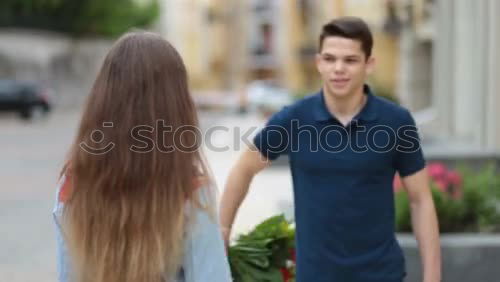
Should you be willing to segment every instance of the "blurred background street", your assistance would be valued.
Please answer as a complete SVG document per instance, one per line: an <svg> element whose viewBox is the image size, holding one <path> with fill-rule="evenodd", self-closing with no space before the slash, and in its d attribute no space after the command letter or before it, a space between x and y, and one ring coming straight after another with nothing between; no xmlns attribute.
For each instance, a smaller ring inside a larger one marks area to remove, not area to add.
<svg viewBox="0 0 500 282"><path fill-rule="evenodd" d="M202 129L207 132L212 126L223 126L229 130L214 132L206 142L206 154L221 193L230 168L246 145L234 131L243 132L263 126L269 116L284 106L319 90L321 84L314 62L321 25L338 16L359 16L368 23L374 34L376 70L367 80L376 94L408 108L414 116L420 131L433 187L441 200L437 207L443 241L444 282L498 282L500 275L497 265L500 258L500 116L500 1L496 0L231 0L25 0L1 0L0 5L0 282L47 282L56 280L55 237L51 214L58 175L79 121L81 108L104 57L115 40L126 31L141 29L159 33L172 43L181 55L188 69L190 88L199 110ZM235 223L234 236L247 231L266 218L281 213L293 219L292 186L286 158L282 158L256 177ZM409 214L404 192L395 180L397 218L396 227L407 257L408 282L420 281L418 252L411 233ZM228 150L213 150L227 146Z"/></svg>

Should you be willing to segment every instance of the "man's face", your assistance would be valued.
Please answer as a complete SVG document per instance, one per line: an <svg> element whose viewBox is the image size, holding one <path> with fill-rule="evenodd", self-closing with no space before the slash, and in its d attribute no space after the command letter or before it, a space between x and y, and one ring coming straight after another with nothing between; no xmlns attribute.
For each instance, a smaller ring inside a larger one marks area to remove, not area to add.
<svg viewBox="0 0 500 282"><path fill-rule="evenodd" d="M373 56L367 59L365 54L362 49L361 42L357 40L334 36L336 37L326 37L323 42L322 50L316 56L316 64L323 81L324 89L328 94L340 98L351 96L362 87L368 74L372 72L374 61Z"/></svg>

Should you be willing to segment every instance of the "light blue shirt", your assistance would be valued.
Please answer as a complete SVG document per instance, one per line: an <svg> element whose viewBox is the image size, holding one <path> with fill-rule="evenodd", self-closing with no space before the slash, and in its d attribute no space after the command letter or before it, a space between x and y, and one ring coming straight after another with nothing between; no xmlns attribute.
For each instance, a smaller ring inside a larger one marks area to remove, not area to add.
<svg viewBox="0 0 500 282"><path fill-rule="evenodd" d="M201 209L188 206L191 223L184 242L184 255L181 266L182 270L175 281L178 282L204 282L208 281L227 282L232 282L228 261L218 223L205 211ZM59 191L65 179L65 175L61 179L57 193L56 202L53 212L53 216L56 224L57 243L58 277L58 282L72 282L71 258L68 253L63 229L61 223L63 204L58 199ZM204 193L200 193L201 200L204 201L208 198ZM200 188L201 192L207 189Z"/></svg>

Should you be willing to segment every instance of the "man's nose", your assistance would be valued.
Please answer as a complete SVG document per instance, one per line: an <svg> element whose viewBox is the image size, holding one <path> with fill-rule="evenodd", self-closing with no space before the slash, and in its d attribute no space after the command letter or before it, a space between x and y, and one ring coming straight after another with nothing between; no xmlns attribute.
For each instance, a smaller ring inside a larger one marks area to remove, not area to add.
<svg viewBox="0 0 500 282"><path fill-rule="evenodd" d="M344 63L339 60L340 61L335 62L333 65L333 70L336 72L343 72L345 68L345 67Z"/></svg>

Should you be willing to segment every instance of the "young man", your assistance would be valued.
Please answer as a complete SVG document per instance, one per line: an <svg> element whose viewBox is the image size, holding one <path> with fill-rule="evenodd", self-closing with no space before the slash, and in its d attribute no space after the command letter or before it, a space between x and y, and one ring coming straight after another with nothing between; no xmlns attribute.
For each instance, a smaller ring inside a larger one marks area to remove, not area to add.
<svg viewBox="0 0 500 282"><path fill-rule="evenodd" d="M403 253L395 237L394 223L395 218L393 189L392 185L395 172L399 173L410 200L413 227L419 244L422 260L424 282L440 282L440 251L437 220L425 169L425 164L413 118L407 110L372 94L370 88L365 83L366 76L373 70L374 60L371 54L373 42L371 33L365 22L358 18L344 17L332 21L324 26L320 38L316 64L323 81L322 91L303 99L275 114L254 140L254 147L245 151L229 175L222 199L220 216L224 237L227 243L236 213L247 192L253 176L281 154L289 155L295 202L297 267L297 282L402 282L406 273Z"/></svg>

